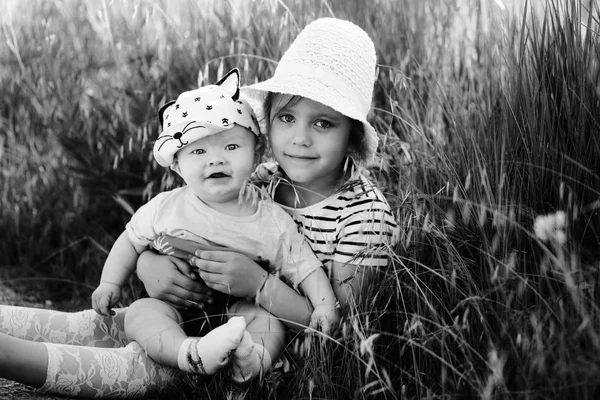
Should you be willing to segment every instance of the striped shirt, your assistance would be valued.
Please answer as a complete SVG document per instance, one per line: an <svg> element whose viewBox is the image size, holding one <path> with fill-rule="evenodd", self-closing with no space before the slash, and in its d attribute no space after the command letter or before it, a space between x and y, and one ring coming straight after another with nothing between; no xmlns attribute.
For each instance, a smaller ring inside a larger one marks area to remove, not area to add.
<svg viewBox="0 0 600 400"><path fill-rule="evenodd" d="M362 175L358 175L352 180L348 182L337 192L325 199L313 205L303 208L282 207L291 215L315 254L327 268L332 262L347 263L366 266L386 267L392 246L397 241L398 233L398 225L389 205L382 193L375 185ZM276 184L271 186L270 192L273 196Z"/></svg>

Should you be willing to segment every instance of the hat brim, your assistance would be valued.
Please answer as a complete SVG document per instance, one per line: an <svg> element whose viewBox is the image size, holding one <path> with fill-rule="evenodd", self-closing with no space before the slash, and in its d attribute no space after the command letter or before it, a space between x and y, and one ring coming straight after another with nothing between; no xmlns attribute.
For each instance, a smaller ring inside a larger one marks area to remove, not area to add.
<svg viewBox="0 0 600 400"><path fill-rule="evenodd" d="M166 167L170 166L174 161L175 154L180 150L192 143L200 139L231 129L235 126L241 126L235 123L233 123L227 126L210 124L205 122L196 122L192 124L187 124L187 133L179 139L174 137L173 133L181 131L184 124L178 124L182 126L174 126L168 130L164 131L157 140L153 148L153 154L156 160L161 166Z"/></svg>

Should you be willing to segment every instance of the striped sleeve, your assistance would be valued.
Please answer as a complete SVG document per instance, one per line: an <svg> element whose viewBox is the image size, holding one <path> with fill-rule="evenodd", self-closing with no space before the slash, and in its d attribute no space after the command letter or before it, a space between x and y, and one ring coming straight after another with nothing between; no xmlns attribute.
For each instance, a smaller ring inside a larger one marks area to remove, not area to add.
<svg viewBox="0 0 600 400"><path fill-rule="evenodd" d="M348 203L345 208L345 216L338 221L340 228L337 235L338 244L336 247L334 260L339 262L367 266L367 265L385 267L388 263L388 259L398 235L398 229L397 224L388 204L378 196L359 198Z"/></svg>

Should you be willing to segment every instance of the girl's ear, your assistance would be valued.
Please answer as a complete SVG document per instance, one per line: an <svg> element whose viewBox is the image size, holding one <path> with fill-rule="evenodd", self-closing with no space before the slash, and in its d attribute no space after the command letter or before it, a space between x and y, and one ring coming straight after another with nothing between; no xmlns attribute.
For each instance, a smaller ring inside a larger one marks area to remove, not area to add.
<svg viewBox="0 0 600 400"><path fill-rule="evenodd" d="M222 87L221 88L225 90L225 92L229 94L234 101L239 98L239 71L236 67L230 71L222 78L215 84Z"/></svg>
<svg viewBox="0 0 600 400"><path fill-rule="evenodd" d="M178 174L179 176L183 178L181 174L181 173L180 169L179 164L176 157L175 157L172 164L170 166L171 170L172 170Z"/></svg>

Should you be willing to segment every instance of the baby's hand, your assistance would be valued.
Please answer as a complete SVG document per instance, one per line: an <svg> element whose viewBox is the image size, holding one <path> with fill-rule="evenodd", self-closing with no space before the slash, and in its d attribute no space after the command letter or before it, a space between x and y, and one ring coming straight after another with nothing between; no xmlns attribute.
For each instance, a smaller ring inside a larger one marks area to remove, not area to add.
<svg viewBox="0 0 600 400"><path fill-rule="evenodd" d="M338 307L334 304L320 304L315 307L311 317L309 328L322 331L326 335L328 335L336 330L340 321L340 315Z"/></svg>
<svg viewBox="0 0 600 400"><path fill-rule="evenodd" d="M92 308L99 314L105 316L115 315L112 309L121 298L121 288L117 285L112 283L102 282L92 294Z"/></svg>

